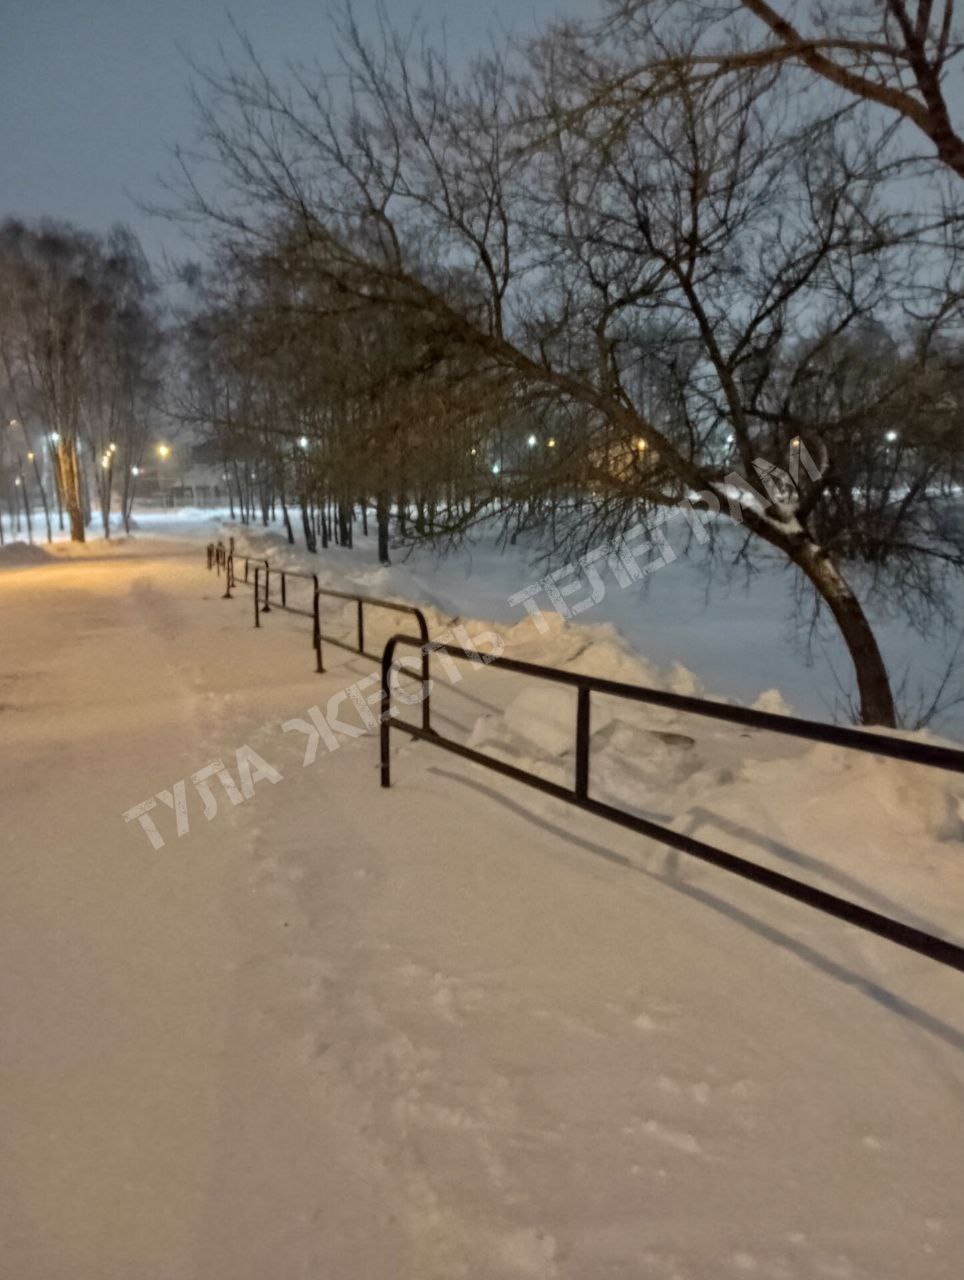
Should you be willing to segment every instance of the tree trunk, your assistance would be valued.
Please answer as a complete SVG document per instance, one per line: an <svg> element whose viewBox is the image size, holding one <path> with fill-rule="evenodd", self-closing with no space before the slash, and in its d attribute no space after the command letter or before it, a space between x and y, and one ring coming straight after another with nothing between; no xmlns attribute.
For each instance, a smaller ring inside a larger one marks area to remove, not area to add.
<svg viewBox="0 0 964 1280"><path fill-rule="evenodd" d="M390 539L389 519L390 505L388 495L380 492L376 498L376 510L378 557L379 563L383 565L390 565L389 545Z"/></svg>
<svg viewBox="0 0 964 1280"><path fill-rule="evenodd" d="M30 503L23 466L22 460L18 455L18 466L21 490L28 536L28 542L33 546L32 520Z"/></svg>
<svg viewBox="0 0 964 1280"><path fill-rule="evenodd" d="M63 502L69 518L71 540L77 542L85 542L85 521L82 500L76 441L61 440L56 449L55 462L58 473L60 489L63 496Z"/></svg>
<svg viewBox="0 0 964 1280"><path fill-rule="evenodd" d="M64 532L64 514L62 480L59 463L56 452L57 451L53 451L53 463L54 485L58 517L58 527L60 532Z"/></svg>
<svg viewBox="0 0 964 1280"><path fill-rule="evenodd" d="M312 553L317 553L317 544L313 527L309 516L308 501L306 497L302 497L300 504L303 528L307 550Z"/></svg>
<svg viewBox="0 0 964 1280"><path fill-rule="evenodd" d="M863 724L896 727L896 713L888 674L875 637L862 607L850 587L826 553L813 543L805 543L790 556L805 574L830 610L838 625L854 665L860 700L860 719Z"/></svg>
<svg viewBox="0 0 964 1280"><path fill-rule="evenodd" d="M295 541L288 509L284 495L281 495L280 502L283 515L283 522L286 532L289 545L294 545Z"/></svg>
<svg viewBox="0 0 964 1280"><path fill-rule="evenodd" d="M36 454L34 454L33 461L33 468L41 500L45 521L47 537L47 542L52 544L52 527L48 500L38 461Z"/></svg>
<svg viewBox="0 0 964 1280"><path fill-rule="evenodd" d="M339 533L339 543L342 547L351 548L352 544L352 535L351 524L349 516L349 510L344 502L339 502L337 508L337 514Z"/></svg>

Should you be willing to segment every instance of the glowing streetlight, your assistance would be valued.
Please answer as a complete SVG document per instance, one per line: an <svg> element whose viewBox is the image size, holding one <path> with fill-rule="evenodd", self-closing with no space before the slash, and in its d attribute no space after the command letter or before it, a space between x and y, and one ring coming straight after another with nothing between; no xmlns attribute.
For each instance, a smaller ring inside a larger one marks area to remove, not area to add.
<svg viewBox="0 0 964 1280"><path fill-rule="evenodd" d="M9 426L15 429L21 426L20 420L16 418L9 419Z"/></svg>
<svg viewBox="0 0 964 1280"><path fill-rule="evenodd" d="M102 468L106 470L110 468L111 464L110 456L106 455L101 458L101 464Z"/></svg>
<svg viewBox="0 0 964 1280"><path fill-rule="evenodd" d="M499 463L494 463L491 468L492 474L497 476L500 472L501 468Z"/></svg>
<svg viewBox="0 0 964 1280"><path fill-rule="evenodd" d="M56 445L60 442L60 435L56 432L52 432L49 437L51 442Z"/></svg>
<svg viewBox="0 0 964 1280"><path fill-rule="evenodd" d="M556 439L551 436L547 442L547 447L551 449L556 447Z"/></svg>
<svg viewBox="0 0 964 1280"><path fill-rule="evenodd" d="M35 455L33 451L27 453L27 459L32 462L35 458Z"/></svg>
<svg viewBox="0 0 964 1280"><path fill-rule="evenodd" d="M109 443L109 452L112 453L116 452L117 448L116 443Z"/></svg>
<svg viewBox="0 0 964 1280"><path fill-rule="evenodd" d="M534 447L537 443L537 438L534 434L530 434L527 439L527 443L530 448Z"/></svg>
<svg viewBox="0 0 964 1280"><path fill-rule="evenodd" d="M20 487L21 483L20 477L16 477L14 481L15 487Z"/></svg>
<svg viewBox="0 0 964 1280"><path fill-rule="evenodd" d="M298 441L299 447L303 450L307 450L309 446L309 439L305 436L301 436Z"/></svg>
<svg viewBox="0 0 964 1280"><path fill-rule="evenodd" d="M131 466L131 472L132 476L137 477L140 473L140 469L136 466Z"/></svg>
<svg viewBox="0 0 964 1280"><path fill-rule="evenodd" d="M162 461L166 461L169 457L171 453L170 446L163 444L157 445L157 454Z"/></svg>
<svg viewBox="0 0 964 1280"><path fill-rule="evenodd" d="M891 443L896 442L899 437L899 433L894 430L888 430L885 435L885 440Z"/></svg>
<svg viewBox="0 0 964 1280"><path fill-rule="evenodd" d="M637 453L641 453L645 452L648 446L646 440L640 437L635 440L634 447Z"/></svg>
<svg viewBox="0 0 964 1280"><path fill-rule="evenodd" d="M477 455L477 449L473 447L470 451L470 456L474 456L473 457Z"/></svg>

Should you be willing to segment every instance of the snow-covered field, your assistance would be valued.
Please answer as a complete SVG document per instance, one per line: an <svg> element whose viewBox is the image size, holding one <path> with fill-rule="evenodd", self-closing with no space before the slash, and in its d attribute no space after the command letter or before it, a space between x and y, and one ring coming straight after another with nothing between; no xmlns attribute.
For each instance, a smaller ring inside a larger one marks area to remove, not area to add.
<svg viewBox="0 0 964 1280"><path fill-rule="evenodd" d="M23 1280L261 1280L265 1277L717 1280L748 1275L787 1280L958 1280L964 1248L964 978L438 751L393 735L393 788L379 789L375 737L343 732L305 765L312 706L360 728L359 711L342 691L370 675L373 664L329 646L326 675L314 675L307 621L275 611L254 630L249 591L227 602L201 551L218 524L182 515L142 523L133 540L0 552L0 809L0 981L4 1022L0 1090L0 1273ZM934 772L601 700L593 722L593 791L885 912L964 941L961 783ZM762 653L782 621L755 608L746 616L743 654L718 642L739 611L734 594L711 605L716 648L686 621L685 565L653 576L652 646L624 620L641 602L614 596L577 626L549 615L547 635L506 598L535 577L522 555L489 550L439 566L427 555L383 570L362 550L310 558L328 585L423 603L435 634L458 620L474 633L498 624L512 657L750 701L774 688L801 714L821 714ZM568 698L493 669L470 669L458 683L437 679L433 712L444 731L558 779L572 775ZM290 564L309 561L262 532L243 544ZM157 848L131 810L153 796ZM370 619L370 648L405 622ZM204 766L222 759L236 803ZM335 608L325 625L350 630L350 614ZM660 618L660 591L674 594L674 618Z"/></svg>

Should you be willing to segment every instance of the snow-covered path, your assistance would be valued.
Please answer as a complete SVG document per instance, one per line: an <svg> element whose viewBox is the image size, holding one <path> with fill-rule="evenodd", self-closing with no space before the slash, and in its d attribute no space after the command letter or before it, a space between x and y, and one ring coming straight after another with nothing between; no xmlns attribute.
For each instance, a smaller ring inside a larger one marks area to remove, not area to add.
<svg viewBox="0 0 964 1280"><path fill-rule="evenodd" d="M0 1274L23 1280L232 1280L654 1277L705 1280L753 1275L782 1280L958 1280L964 1247L964 987L961 978L705 868L692 871L638 840L423 747L396 743L395 786L379 791L373 738L352 739L303 768L305 736L279 727L368 673L371 664L332 652L327 676L313 676L304 622L275 615L259 633L249 626L247 594L231 605L203 569L199 543L148 541L0 572L0 850L0 1239ZM238 778L235 750L248 745L283 776L234 806L217 786L218 814L206 822L190 776L218 756ZM439 695L438 710L468 728L507 701L495 671ZM174 811L160 803L152 812L166 843L157 850L124 811L186 778L188 833L176 839Z"/></svg>

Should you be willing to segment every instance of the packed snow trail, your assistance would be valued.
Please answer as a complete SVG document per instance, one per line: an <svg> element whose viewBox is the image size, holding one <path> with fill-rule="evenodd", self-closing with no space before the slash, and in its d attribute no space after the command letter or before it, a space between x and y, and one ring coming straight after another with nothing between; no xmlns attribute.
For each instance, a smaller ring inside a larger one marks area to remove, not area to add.
<svg viewBox="0 0 964 1280"><path fill-rule="evenodd" d="M329 674L314 677L304 621L275 613L260 632L250 626L248 593L226 602L196 543L144 540L0 571L0 715L2 1075L0 1079L0 1274L23 1280L264 1280L264 1276L412 1280L632 1277L697 1280L756 1275L781 1280L958 1280L964 1248L964 987L959 976L707 868L689 868L645 842L396 735L393 789L379 791L374 738L348 738L304 767L305 734L280 728L369 674L371 663L329 651ZM436 696L436 714L481 740L529 724L499 673L488 671ZM207 821L192 776L219 757L240 784L237 748L250 747L281 779L256 779L239 805L213 782L218 812ZM177 837L175 811L160 800L150 812L165 843L157 850L124 811L186 779L188 832ZM946 878L940 927L960 918L959 877ZM764 780L780 766L748 740Z"/></svg>

